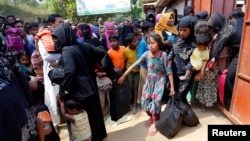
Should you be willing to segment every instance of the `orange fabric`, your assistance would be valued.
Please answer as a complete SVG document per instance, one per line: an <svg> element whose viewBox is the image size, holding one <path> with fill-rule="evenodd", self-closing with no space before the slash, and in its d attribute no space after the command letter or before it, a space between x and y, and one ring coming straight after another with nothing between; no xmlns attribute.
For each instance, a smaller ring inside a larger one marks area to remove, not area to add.
<svg viewBox="0 0 250 141"><path fill-rule="evenodd" d="M37 116L37 118L41 119L43 122L52 122L51 116L50 115L48 111L41 111L43 112L39 112Z"/></svg>
<svg viewBox="0 0 250 141"><path fill-rule="evenodd" d="M108 50L108 54L110 57L114 66L117 68L122 69L125 67L125 60L124 51L125 47L124 46L120 46L118 50L113 50L115 49L111 48Z"/></svg>
<svg viewBox="0 0 250 141"><path fill-rule="evenodd" d="M40 28L36 36L35 35L35 40L38 41L40 39L41 40L43 45L44 45L46 51L49 52L53 52L55 51L54 47L54 43L52 39L52 35L51 31L47 28Z"/></svg>

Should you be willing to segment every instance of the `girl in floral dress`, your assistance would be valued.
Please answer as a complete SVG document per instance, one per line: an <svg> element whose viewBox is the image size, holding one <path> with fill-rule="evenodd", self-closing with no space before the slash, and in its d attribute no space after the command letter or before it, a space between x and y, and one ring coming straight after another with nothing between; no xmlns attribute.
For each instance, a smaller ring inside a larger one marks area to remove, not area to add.
<svg viewBox="0 0 250 141"><path fill-rule="evenodd" d="M132 64L120 78L117 82L121 84L132 70L142 64L146 64L147 66L148 74L144 85L141 99L142 103L142 107L147 113L150 117L149 121L147 122L147 126L149 126L159 120L160 115L161 111L161 102L165 86L165 84L167 80L167 75L169 80L171 89L170 91L170 95L174 95L175 93L173 79L171 64L171 60L168 60L168 56L165 52L161 51L160 52L160 47L163 45L161 37L157 34L155 33L151 33L146 36L146 40L148 44L149 50L144 53L134 64Z"/></svg>

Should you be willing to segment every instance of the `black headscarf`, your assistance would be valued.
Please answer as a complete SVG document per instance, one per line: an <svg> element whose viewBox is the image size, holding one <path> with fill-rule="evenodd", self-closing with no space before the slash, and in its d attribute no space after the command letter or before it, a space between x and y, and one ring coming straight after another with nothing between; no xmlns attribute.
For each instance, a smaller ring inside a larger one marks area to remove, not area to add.
<svg viewBox="0 0 250 141"><path fill-rule="evenodd" d="M62 48L66 46L70 46L74 44L76 44L77 40L76 35L69 24L67 23L63 23L58 26L53 30L52 37L57 39L59 41L55 42L55 47L57 50L61 50Z"/></svg>
<svg viewBox="0 0 250 141"><path fill-rule="evenodd" d="M215 32L217 33L221 30L222 26L223 28L226 22L226 17L218 13L214 13L209 19L207 24L209 25L207 26L213 27L214 31Z"/></svg>
<svg viewBox="0 0 250 141"><path fill-rule="evenodd" d="M187 15L189 16L185 16L181 18L179 22L178 27L187 27L191 29L191 31L190 35L194 35L194 28L197 21L197 17L195 16L191 16Z"/></svg>
<svg viewBox="0 0 250 141"><path fill-rule="evenodd" d="M91 29L89 25L84 23L85 24L81 24L78 28L80 28L81 32L82 30L82 34L84 37L84 39L91 39L92 35L92 33ZM88 32L83 32L83 30L88 30Z"/></svg>
<svg viewBox="0 0 250 141"><path fill-rule="evenodd" d="M203 20L207 19L208 15L208 13L205 9L204 11L200 11L200 12L196 14L196 17L199 17L197 18Z"/></svg>
<svg viewBox="0 0 250 141"><path fill-rule="evenodd" d="M152 9L150 9L146 11L146 20L150 21L155 24L155 16L156 18L155 11ZM153 17L153 20L149 20L150 17Z"/></svg>
<svg viewBox="0 0 250 141"><path fill-rule="evenodd" d="M193 13L194 15L194 11L192 7L190 6L186 6L184 9L183 15L186 16L190 14L188 13Z"/></svg>

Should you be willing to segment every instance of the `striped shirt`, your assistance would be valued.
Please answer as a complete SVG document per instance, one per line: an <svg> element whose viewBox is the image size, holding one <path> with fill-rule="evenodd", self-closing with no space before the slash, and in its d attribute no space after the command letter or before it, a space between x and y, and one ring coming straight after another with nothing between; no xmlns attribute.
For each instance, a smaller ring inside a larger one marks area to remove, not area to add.
<svg viewBox="0 0 250 141"><path fill-rule="evenodd" d="M74 141L80 141L88 139L91 135L91 133L88 117L87 113L85 111L76 115L73 115L73 116L75 120L75 122L72 122L71 126L72 132L72 137Z"/></svg>

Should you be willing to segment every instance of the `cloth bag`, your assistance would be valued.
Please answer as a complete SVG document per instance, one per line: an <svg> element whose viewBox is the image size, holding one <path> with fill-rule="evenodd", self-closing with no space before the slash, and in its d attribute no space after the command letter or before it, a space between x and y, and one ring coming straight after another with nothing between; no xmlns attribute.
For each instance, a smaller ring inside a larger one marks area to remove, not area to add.
<svg viewBox="0 0 250 141"><path fill-rule="evenodd" d="M161 114L160 118L156 123L156 129L163 135L168 138L173 138L178 132L183 122L183 113L181 109L179 109L178 104L174 96L172 96L169 100L165 109Z"/></svg>
<svg viewBox="0 0 250 141"><path fill-rule="evenodd" d="M183 123L186 125L191 127L196 126L200 123L198 118L194 111L193 111L189 105L183 102L178 100L177 102L176 100L179 109L182 111L183 115Z"/></svg>
<svg viewBox="0 0 250 141"><path fill-rule="evenodd" d="M113 84L111 80L110 81L109 77L106 76L102 77L98 77L97 75L96 79L98 88L102 90L108 90L112 89L112 84Z"/></svg>
<svg viewBox="0 0 250 141"><path fill-rule="evenodd" d="M111 89L109 93L110 99L110 110L111 120L116 121L117 121L127 113L130 111L130 95L129 86L127 82L124 82L124 83L120 85L118 84L114 84L112 89Z"/></svg>

